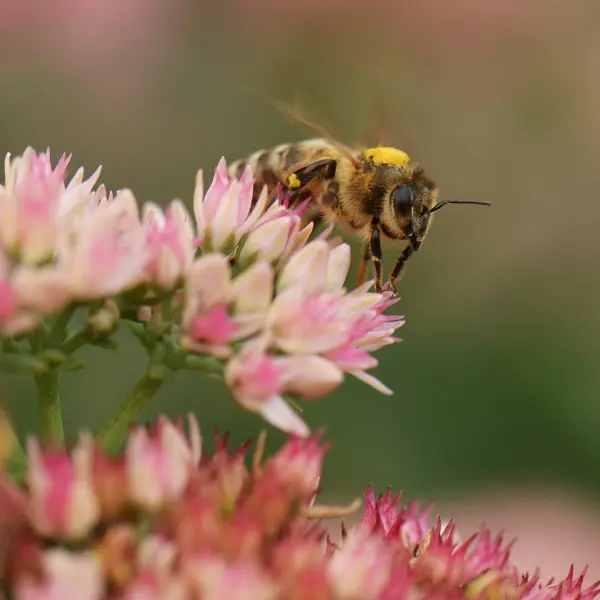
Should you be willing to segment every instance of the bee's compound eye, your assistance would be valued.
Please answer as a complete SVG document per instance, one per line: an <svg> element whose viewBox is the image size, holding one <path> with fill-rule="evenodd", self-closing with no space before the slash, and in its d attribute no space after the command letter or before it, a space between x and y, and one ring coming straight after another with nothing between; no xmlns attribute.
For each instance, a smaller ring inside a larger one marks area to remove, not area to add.
<svg viewBox="0 0 600 600"><path fill-rule="evenodd" d="M413 201L415 196L413 185L407 184L409 185L401 185L394 188L391 193L391 201L392 201L395 213L399 215L405 216L409 215L411 210Z"/></svg>

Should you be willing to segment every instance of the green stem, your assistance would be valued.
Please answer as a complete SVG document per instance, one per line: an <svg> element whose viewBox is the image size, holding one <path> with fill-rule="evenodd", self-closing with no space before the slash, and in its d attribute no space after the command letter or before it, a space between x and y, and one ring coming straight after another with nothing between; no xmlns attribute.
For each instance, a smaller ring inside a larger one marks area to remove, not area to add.
<svg viewBox="0 0 600 600"><path fill-rule="evenodd" d="M27 457L25 452L19 441L14 428L5 413L0 416L0 450L2 453L2 460L5 461L4 466L9 475L15 482L20 483L23 481L27 468Z"/></svg>
<svg viewBox="0 0 600 600"><path fill-rule="evenodd" d="M15 443L10 457L8 461L8 465L7 470L13 480L17 483L21 483L24 479L26 472L27 472L28 462L27 456L23 448L15 436Z"/></svg>
<svg viewBox="0 0 600 600"><path fill-rule="evenodd" d="M55 346L62 342L66 332L69 323L77 308L77 304L71 304L59 314L50 331L50 343Z"/></svg>
<svg viewBox="0 0 600 600"><path fill-rule="evenodd" d="M114 453L120 449L128 434L130 425L136 422L143 410L152 398L165 382L165 377L158 374L146 373L136 384L129 393L124 401L116 412L101 429L97 438L107 452Z"/></svg>
<svg viewBox="0 0 600 600"><path fill-rule="evenodd" d="M59 395L58 382L58 372L54 370L47 373L34 376L36 386L38 394L38 409L41 426L43 444L59 447L64 447L64 435Z"/></svg>
<svg viewBox="0 0 600 600"><path fill-rule="evenodd" d="M79 331L70 335L68 338L63 341L59 348L65 355L70 355L91 341L91 337L89 333L85 331Z"/></svg>

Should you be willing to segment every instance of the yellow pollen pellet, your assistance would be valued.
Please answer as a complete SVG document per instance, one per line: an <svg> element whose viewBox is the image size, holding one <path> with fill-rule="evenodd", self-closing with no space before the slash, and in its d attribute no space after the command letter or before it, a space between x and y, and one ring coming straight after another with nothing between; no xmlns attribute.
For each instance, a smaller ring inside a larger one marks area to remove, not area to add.
<svg viewBox="0 0 600 600"><path fill-rule="evenodd" d="M288 179L288 187L292 189L300 187L301 183L301 182L297 175L295 174L291 174Z"/></svg>
<svg viewBox="0 0 600 600"><path fill-rule="evenodd" d="M404 166L410 161L410 157L404 152L395 148L387 147L378 147L376 148L371 148L364 151L364 157L377 165Z"/></svg>

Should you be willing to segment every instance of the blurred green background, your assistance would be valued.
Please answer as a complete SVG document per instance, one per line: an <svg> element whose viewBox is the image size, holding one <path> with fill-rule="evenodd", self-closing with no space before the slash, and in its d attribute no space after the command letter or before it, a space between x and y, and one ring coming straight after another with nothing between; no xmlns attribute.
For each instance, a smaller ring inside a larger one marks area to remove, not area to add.
<svg viewBox="0 0 600 600"><path fill-rule="evenodd" d="M404 343L380 351L378 376L396 391L385 398L359 382L349 381L331 398L303 406L311 427L325 426L334 446L325 463L324 499L349 500L371 482L382 491L388 484L443 506L489 488L567 489L594 505L600 495L600 456L597 348L599 336L600 167L600 67L600 5L594 2L475 0L371 3L329 0L282 3L268 0L205 2L134 0L130 2L59 0L45 7L35 1L0 0L0 149L20 154L26 145L73 153L73 165L84 164L89 172L102 163L102 180L112 189L131 187L140 201L166 202L178 196L190 204L196 170L203 167L206 181L220 156L233 160L262 147L313 135L286 121L273 107L245 90L277 100L297 101L345 142L372 141L375 133L417 158L439 183L443 198L489 200L494 208L449 207L438 216L426 244L410 264L401 286ZM115 408L144 365L141 350L125 335L118 355L89 351L90 368L65 378L63 400L67 430L71 440L80 426L98 428ZM213 429L232 430L236 443L255 435L262 423L237 407L220 386L191 375L179 376L154 401L146 416L194 410L208 439ZM36 431L33 385L19 378L4 378L3 385L22 433ZM393 261L397 248L387 245L384 260ZM274 449L284 438L276 432L269 439Z"/></svg>

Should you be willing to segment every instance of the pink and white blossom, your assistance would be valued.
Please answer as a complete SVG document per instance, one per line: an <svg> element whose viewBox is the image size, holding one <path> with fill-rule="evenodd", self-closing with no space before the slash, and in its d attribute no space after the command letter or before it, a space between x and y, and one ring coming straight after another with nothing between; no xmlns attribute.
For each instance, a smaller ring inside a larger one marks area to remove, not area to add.
<svg viewBox="0 0 600 600"><path fill-rule="evenodd" d="M189 440L185 437L181 429L164 418L159 419L155 431L149 431L141 426L132 431L126 451L126 470L130 499L149 510L155 510L167 502L178 498L183 492L191 476L193 470L199 463L201 451L199 430L196 420L191 414L189 418L190 432Z"/></svg>
<svg viewBox="0 0 600 600"><path fill-rule="evenodd" d="M182 279L192 263L195 251L194 242L194 232L190 218L184 205L179 201L173 201L168 208L164 211L158 206L148 202L144 207L144 215L143 224L146 235L146 242L148 250L148 255L145 267L147 281L162 288L169 289L173 288L178 281Z"/></svg>
<svg viewBox="0 0 600 600"><path fill-rule="evenodd" d="M82 553L72 552L59 548L45 550L42 561L42 573L41 578L30 575L24 575L15 585L15 600L99 600L104 597L105 584L102 571L102 565L96 553L90 550Z"/></svg>
<svg viewBox="0 0 600 600"><path fill-rule="evenodd" d="M65 239L60 250L59 263L67 274L69 287L74 299L85 300L109 297L131 288L143 282L144 268L148 260L150 253L145 241L145 233L139 219L139 209L134 196L128 189L118 192L113 201L102 203L91 212L78 220L76 230L69 238Z"/></svg>
<svg viewBox="0 0 600 600"><path fill-rule="evenodd" d="M88 445L83 443L78 444L70 455L65 451L59 450L43 452L36 440L28 439L28 456L30 464L28 475L28 483L30 495L30 511L32 524L41 536L71 540L78 540L87 535L97 522L100 515L100 506L93 487L93 456Z"/></svg>
<svg viewBox="0 0 600 600"><path fill-rule="evenodd" d="M194 196L194 214L196 219L198 238L201 245L209 251L222 250L230 253L240 240L250 229L264 211L267 203L267 193L266 188L253 208L252 201L254 181L250 168L246 169L239 180L232 180L228 177L225 159L221 159L218 165L212 183L204 195L203 190L203 174L200 170L197 175Z"/></svg>

